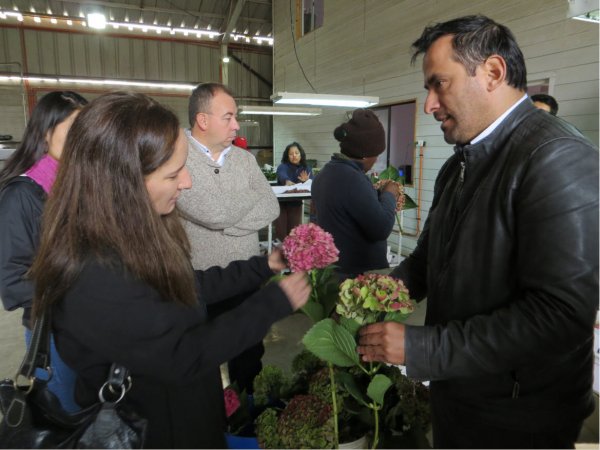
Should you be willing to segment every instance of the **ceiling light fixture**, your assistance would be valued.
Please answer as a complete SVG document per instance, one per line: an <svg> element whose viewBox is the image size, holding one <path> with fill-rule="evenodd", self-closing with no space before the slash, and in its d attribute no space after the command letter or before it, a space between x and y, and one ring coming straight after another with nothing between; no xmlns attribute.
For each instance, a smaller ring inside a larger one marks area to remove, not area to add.
<svg viewBox="0 0 600 450"><path fill-rule="evenodd" d="M84 28L87 24L89 28L104 29L110 25L114 29L125 28L131 31L140 31L144 33L151 31L155 32L159 34L163 33L173 35L182 35L186 37L193 34L199 39L208 39L213 40L221 34L217 31L212 30L210 25L205 29L199 29L196 25L196 29L186 28L182 27L176 28L171 26L149 25L144 23L142 18L139 23L131 23L129 17L125 17L123 22L108 21L106 17L100 13L90 13L87 17L82 13L77 17L68 16L68 13L64 12L64 17L60 16L40 16L31 13L27 14L27 19L35 20L36 23L42 23L42 19L47 19L57 26L64 22L71 27L74 23L80 23ZM248 43L253 41L257 46L266 43L272 47L274 39L269 35L265 36L251 36L240 34L236 34L236 40L243 39ZM14 18L21 22L25 20L21 13L7 10L0 7L0 19L10 19ZM90 16L98 14L98 22Z"/></svg>
<svg viewBox="0 0 600 450"><path fill-rule="evenodd" d="M323 106L364 108L378 104L380 97L347 95L334 95L326 94L304 93L280 92L271 96L272 102L279 104L308 105Z"/></svg>
<svg viewBox="0 0 600 450"><path fill-rule="evenodd" d="M89 13L87 16L87 22L90 28L99 29L105 29L107 23L105 15L101 13Z"/></svg>
<svg viewBox="0 0 600 450"><path fill-rule="evenodd" d="M286 115L309 116L316 116L321 114L322 110L319 108L297 107L275 106L262 106L244 105L240 105L238 112L241 115L251 114L260 115Z"/></svg>
<svg viewBox="0 0 600 450"><path fill-rule="evenodd" d="M130 87L149 88L155 88L178 91L184 91L191 92L197 85L182 83L151 82L127 80L107 79L79 78L68 78L45 76L31 76L5 75L0 75L0 83L5 82L21 82L21 80L36 84L59 84L80 85L103 86L113 87L114 86Z"/></svg>

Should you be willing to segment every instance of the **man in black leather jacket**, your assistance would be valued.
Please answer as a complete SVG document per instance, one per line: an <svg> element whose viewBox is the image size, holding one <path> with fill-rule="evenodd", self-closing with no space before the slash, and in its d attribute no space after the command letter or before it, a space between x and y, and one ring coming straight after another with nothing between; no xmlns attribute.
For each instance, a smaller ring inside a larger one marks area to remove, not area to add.
<svg viewBox="0 0 600 450"><path fill-rule="evenodd" d="M523 56L509 29L483 16L468 16L426 28L414 45L413 61L422 52L426 94L425 111L439 121L446 141L457 146L437 176L432 206L415 251L391 274L404 280L413 298L428 300L425 326L408 326L387 322L363 327L358 350L364 360L406 365L409 377L430 381L434 447L451 448L572 448L585 418L593 411L593 329L598 303L598 150L570 124L535 108L525 93L526 71Z"/></svg>

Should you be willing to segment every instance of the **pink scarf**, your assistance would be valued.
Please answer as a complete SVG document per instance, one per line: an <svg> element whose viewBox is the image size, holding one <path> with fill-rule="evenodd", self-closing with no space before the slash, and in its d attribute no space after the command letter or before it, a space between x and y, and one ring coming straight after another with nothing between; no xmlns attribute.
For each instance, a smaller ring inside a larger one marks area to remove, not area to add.
<svg viewBox="0 0 600 450"><path fill-rule="evenodd" d="M48 194L55 180L58 169L58 161L47 154L43 157L24 173L31 178L42 187L44 191Z"/></svg>

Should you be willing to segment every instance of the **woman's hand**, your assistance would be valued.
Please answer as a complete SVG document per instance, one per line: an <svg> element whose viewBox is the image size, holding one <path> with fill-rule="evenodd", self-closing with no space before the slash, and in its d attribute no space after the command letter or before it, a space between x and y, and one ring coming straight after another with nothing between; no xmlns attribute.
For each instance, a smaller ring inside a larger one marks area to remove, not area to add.
<svg viewBox="0 0 600 450"><path fill-rule="evenodd" d="M287 262L284 257L282 250L279 248L274 248L268 257L268 262L269 266L273 272L278 273L287 268Z"/></svg>
<svg viewBox="0 0 600 450"><path fill-rule="evenodd" d="M296 272L287 276L278 282L279 285L287 297L289 302L293 309L295 311L303 306L307 303L311 291L311 287L306 272Z"/></svg>
<svg viewBox="0 0 600 450"><path fill-rule="evenodd" d="M298 179L302 182L306 182L310 177L307 171L305 169L298 174Z"/></svg>

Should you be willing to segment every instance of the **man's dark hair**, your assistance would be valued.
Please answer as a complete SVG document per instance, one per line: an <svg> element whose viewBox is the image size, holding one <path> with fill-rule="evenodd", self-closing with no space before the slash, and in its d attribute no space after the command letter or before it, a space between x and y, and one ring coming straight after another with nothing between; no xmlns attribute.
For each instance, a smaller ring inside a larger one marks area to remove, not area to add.
<svg viewBox="0 0 600 450"><path fill-rule="evenodd" d="M549 95L545 94L535 94L531 96L532 102L538 102L546 104L550 107L550 114L556 116L558 111L558 104L555 98Z"/></svg>
<svg viewBox="0 0 600 450"><path fill-rule="evenodd" d="M213 97L219 92L223 92L229 96L234 97L233 93L224 85L219 83L201 83L193 90L189 99L188 110L190 127L193 127L196 119L196 115L201 112L206 113L210 112L210 103Z"/></svg>
<svg viewBox="0 0 600 450"><path fill-rule="evenodd" d="M505 60L507 68L507 84L525 92L526 86L526 68L523 55L512 33L506 26L499 24L485 16L479 15L472 15L458 18L425 28L420 38L413 43L412 47L416 50L411 59L411 63L415 63L417 56L421 53L425 54L430 47L438 38L448 35L453 35L452 43L454 51L455 59L465 67L470 76L475 76L476 68L492 55L499 55Z"/></svg>

